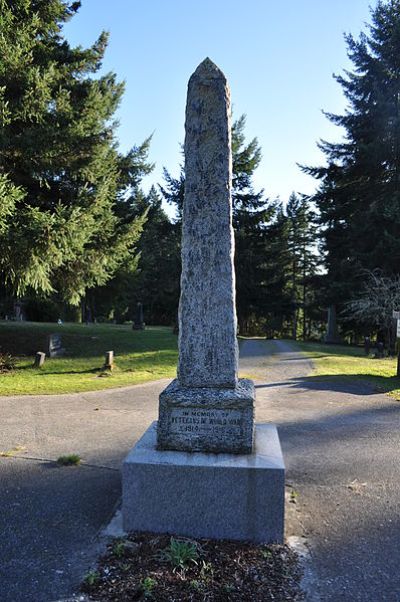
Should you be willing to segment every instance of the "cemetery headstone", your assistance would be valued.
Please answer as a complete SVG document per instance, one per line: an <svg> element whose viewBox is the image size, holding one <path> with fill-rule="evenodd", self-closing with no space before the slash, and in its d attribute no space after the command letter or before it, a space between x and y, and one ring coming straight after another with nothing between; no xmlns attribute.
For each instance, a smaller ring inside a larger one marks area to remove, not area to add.
<svg viewBox="0 0 400 602"><path fill-rule="evenodd" d="M86 325L88 325L93 322L92 317L92 312L90 307L89 306L85 306L85 321Z"/></svg>
<svg viewBox="0 0 400 602"><path fill-rule="evenodd" d="M382 359L384 356L384 348L385 350L384 344L382 341L378 341L376 345L376 357L380 359Z"/></svg>
<svg viewBox="0 0 400 602"><path fill-rule="evenodd" d="M133 329L136 330L143 330L145 329L145 325L143 315L143 306L141 302L138 302L136 305L135 315L133 325Z"/></svg>
<svg viewBox="0 0 400 602"><path fill-rule="evenodd" d="M232 220L231 182L232 177L230 92L225 76L215 64L206 58L189 80L186 113L185 162L186 178L182 233L182 269L179 314L179 361L177 377L160 395L158 425L152 425L125 460L123 468L123 517L125 530L146 530L201 537L240 539L256 541L283 541L284 466L276 429L273 425L258 425L254 431L254 385L249 379L238 379L238 349L236 335L237 326L235 300L234 243Z"/></svg>
<svg viewBox="0 0 400 602"><path fill-rule="evenodd" d="M340 342L340 338L338 334L337 325L336 308L335 304L328 307L328 312L327 331L324 340L327 343L336 343Z"/></svg>
<svg viewBox="0 0 400 602"><path fill-rule="evenodd" d="M60 334L55 333L48 335L47 340L47 354L50 358L55 357L59 357L65 354L65 350L62 345L62 339Z"/></svg>
<svg viewBox="0 0 400 602"><path fill-rule="evenodd" d="M34 366L36 368L42 368L45 362L46 354L43 352L37 352L35 355Z"/></svg>
<svg viewBox="0 0 400 602"><path fill-rule="evenodd" d="M114 366L114 352L112 351L107 351L105 354L105 362L103 368L105 370L112 370Z"/></svg>
<svg viewBox="0 0 400 602"><path fill-rule="evenodd" d="M14 314L15 318L13 318L17 321L24 321L25 319L25 317L22 303L20 302L16 302L14 305Z"/></svg>

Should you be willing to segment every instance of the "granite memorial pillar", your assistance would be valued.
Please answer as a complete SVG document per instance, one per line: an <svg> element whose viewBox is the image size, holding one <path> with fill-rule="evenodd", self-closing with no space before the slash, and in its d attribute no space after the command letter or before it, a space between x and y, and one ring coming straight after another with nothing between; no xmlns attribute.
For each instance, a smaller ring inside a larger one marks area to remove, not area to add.
<svg viewBox="0 0 400 602"><path fill-rule="evenodd" d="M226 78L215 64L206 58L190 78L186 105L185 168L186 175L183 220L181 293L179 311L179 361L177 377L159 396L159 423L153 423L128 455L123 464L123 523L126 530L150 531L197 537L234 539L258 542L281 542L283 538L284 496L284 466L276 426L268 424L254 426L254 387L252 381L238 378L238 350L236 336L235 286L231 188L232 168L231 147L230 94Z"/></svg>

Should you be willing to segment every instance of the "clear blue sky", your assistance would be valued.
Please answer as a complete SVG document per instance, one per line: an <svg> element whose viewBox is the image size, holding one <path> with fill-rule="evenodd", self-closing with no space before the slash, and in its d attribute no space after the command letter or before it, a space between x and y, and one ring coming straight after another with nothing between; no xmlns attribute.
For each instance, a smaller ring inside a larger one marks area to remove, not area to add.
<svg viewBox="0 0 400 602"><path fill-rule="evenodd" d="M157 164L154 171L144 182L144 188L161 181L162 166L177 176L181 159L180 148L184 135L184 116L187 80L198 65L207 55L223 70L230 84L235 116L247 114L247 139L257 136L262 149L263 159L254 180L256 188L264 188L267 196L286 200L292 190L309 193L315 189L314 180L300 172L295 163L319 164L324 160L316 145L318 138L339 139L341 134L321 113L322 109L332 112L343 112L345 105L340 86L331 77L349 67L343 33L359 34L370 20L369 5L376 6L374 0L224 0L83 0L81 9L65 28L65 35L72 44L87 46L94 42L102 30L110 31L110 40L102 71L115 71L126 83L126 91L118 113L119 124L118 137L123 151L154 133L149 158Z"/></svg>

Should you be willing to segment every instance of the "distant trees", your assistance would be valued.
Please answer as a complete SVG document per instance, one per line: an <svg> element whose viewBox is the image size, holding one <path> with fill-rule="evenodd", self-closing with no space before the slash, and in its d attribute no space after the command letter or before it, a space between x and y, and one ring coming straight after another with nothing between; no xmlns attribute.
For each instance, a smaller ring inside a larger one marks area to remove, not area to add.
<svg viewBox="0 0 400 602"><path fill-rule="evenodd" d="M389 349L393 351L395 340L393 310L400 311L400 274L390 278L384 275L378 270L366 272L366 279L363 288L359 297L347 303L345 309L345 314L348 318L357 322L363 325L368 333L372 330L377 331L386 341Z"/></svg>
<svg viewBox="0 0 400 602"><path fill-rule="evenodd" d="M276 212L276 205L264 197L264 190L255 191L253 187L252 178L261 160L261 149L256 138L246 143L244 131L246 122L245 116L241 116L232 126L232 159L233 167L232 186L233 226L235 233L235 258L237 313L240 332L250 332L265 314L266 308L265 303L268 292L267 274L268 270L266 258L269 241L267 233L268 226Z"/></svg>
<svg viewBox="0 0 400 602"><path fill-rule="evenodd" d="M143 302L147 321L152 324L174 324L177 320L177 312L180 290L180 266L181 230L180 224L171 220L162 208L162 198L153 186L147 196L139 197L136 210L140 216L146 210L148 219L137 248L140 253L139 268L132 279L132 300Z"/></svg>
<svg viewBox="0 0 400 602"><path fill-rule="evenodd" d="M124 154L119 152L115 134L114 114L123 93L123 86L113 73L97 76L107 45L107 35L102 33L91 48L72 48L62 35L62 27L79 9L80 3L63 0L0 0L0 296L24 297L30 300L31 315L55 319L61 304L83 306L84 314L122 321L132 318L132 309L138 300L144 304L146 321L153 323L172 324L176 322L180 285L180 240L185 181L184 169L176 179L166 171L159 192L153 187L147 195L141 189L141 178L153 169L148 160L149 139ZM245 135L245 119L242 115L232 126L233 181L232 192L238 322L242 334L289 334L294 337L311 335L313 321L319 318L314 282L317 272L315 245L315 217L305 198L292 195L286 208L280 201L267 199L263 190L254 190L253 176L260 163L261 150L256 137L248 142ZM177 219L170 219L162 207L162 199L176 207Z"/></svg>
<svg viewBox="0 0 400 602"><path fill-rule="evenodd" d="M372 271L379 267L384 277L392 277L399 273L400 255L400 10L400 0L379 1L372 13L372 23L357 41L350 35L346 36L349 57L353 64L353 69L335 78L342 87L349 105L344 115L327 114L328 119L345 130L345 140L339 143L320 142L320 147L326 155L327 166L302 168L321 182L313 199L319 211L319 219L323 233L323 248L327 272L324 284L327 304L340 304L358 297L364 286L366 270Z"/></svg>
<svg viewBox="0 0 400 602"><path fill-rule="evenodd" d="M236 247L235 256L237 303L238 318L241 330L248 329L252 316L259 316L265 302L264 295L265 279L263 275L265 268L265 246L266 242L265 229L275 210L273 205L265 199L263 191L255 192L252 185L252 176L261 159L261 151L256 138L246 144L244 135L245 117L242 116L232 124L232 136L233 175L232 188L233 220ZM159 188L165 200L176 208L177 216L175 224L175 230L170 232L176 244L180 237L180 230L184 197L185 177L184 170L182 167L179 178L175 178L165 170L164 175L164 184ZM174 304L170 316L175 319L179 294L180 252L174 255L178 265L175 275L175 297L170 297Z"/></svg>
<svg viewBox="0 0 400 602"><path fill-rule="evenodd" d="M147 160L149 139L123 156L118 150L114 132L113 116L123 93L123 86L112 73L96 78L107 44L107 35L103 32L93 46L87 49L72 48L62 36L62 25L78 11L80 3L57 0L0 0L0 276L8 291L18 296L32 292L45 295L54 294L71 304L78 304L89 289L106 283L123 266L123 270L135 269L136 246L146 216L126 212L126 196L135 197L142 176L152 169Z"/></svg>
<svg viewBox="0 0 400 602"><path fill-rule="evenodd" d="M315 287L317 280L318 271L321 261L317 247L317 232L316 215L305 197L300 197L292 192L286 207L286 213L288 224L288 253L290 260L288 273L292 310L292 338L296 339L299 335L305 340L311 335L313 311L318 303Z"/></svg>
<svg viewBox="0 0 400 602"><path fill-rule="evenodd" d="M257 333L272 336L281 332L289 333L291 323L301 315L302 323L295 330L304 337L311 327L306 314L313 302L311 278L315 273L316 257L313 239L315 232L314 215L308 208L306 201L293 195L289 204L291 210L287 214L281 202L267 200L263 190L255 191L251 180L261 160L261 150L256 137L247 143L244 135L246 117L242 116L232 124L233 177L232 182L233 224L235 234L235 252L236 294L239 329L242 334ZM182 167L179 177L175 178L165 170L164 175L164 184L159 188L165 200L176 208L177 217L166 238L171 242L167 256L173 258L176 266L174 273L169 265L168 280L170 308L169 319L175 321L179 295L180 255L180 228L184 197L185 175ZM159 260L152 266L146 265L145 252L139 263L140 271L137 280L165 282L165 273Z"/></svg>

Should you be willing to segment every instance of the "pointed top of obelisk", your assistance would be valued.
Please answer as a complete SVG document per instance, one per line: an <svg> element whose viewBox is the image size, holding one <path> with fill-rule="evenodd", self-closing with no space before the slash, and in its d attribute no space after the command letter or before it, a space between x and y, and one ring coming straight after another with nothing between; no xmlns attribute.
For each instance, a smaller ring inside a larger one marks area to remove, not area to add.
<svg viewBox="0 0 400 602"><path fill-rule="evenodd" d="M214 79L222 79L226 82L226 78L224 74L219 68L216 64L211 61L207 56L198 66L192 76L201 79L205 80Z"/></svg>

